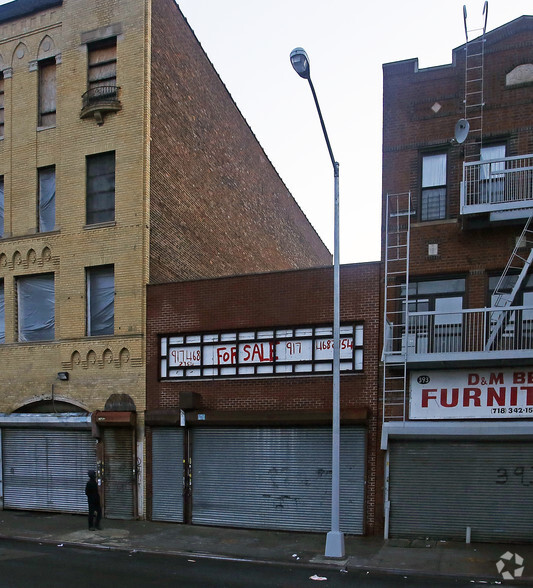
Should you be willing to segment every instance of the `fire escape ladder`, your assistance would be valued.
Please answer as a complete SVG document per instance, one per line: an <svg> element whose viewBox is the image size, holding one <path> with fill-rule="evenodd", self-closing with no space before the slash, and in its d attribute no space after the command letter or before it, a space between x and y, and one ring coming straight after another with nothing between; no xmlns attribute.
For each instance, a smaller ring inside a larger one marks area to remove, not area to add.
<svg viewBox="0 0 533 588"><path fill-rule="evenodd" d="M384 345L382 362L383 370L382 384L383 388L383 421L405 421L407 380L406 350L408 311L409 252L410 240L410 220L414 210L410 192L398 194L388 194L386 201L385 260L384 327L383 339Z"/></svg>
<svg viewBox="0 0 533 588"><path fill-rule="evenodd" d="M478 160L482 144L483 132L484 86L485 35L488 12L488 2L484 2L483 13L485 17L483 28L468 28L466 6L463 6L463 15L466 40L465 47L465 84L464 107L464 118L469 122L469 133L464 145L464 161L466 162ZM482 33L474 38L470 38L473 33Z"/></svg>
<svg viewBox="0 0 533 588"><path fill-rule="evenodd" d="M521 288L533 262L533 226L531 229L533 214L528 219L503 272L493 292L494 300L493 306L503 310L494 311L491 323L491 330L484 349L488 351L503 334L507 325L512 318L513 313L503 312L507 308L511 307L517 295Z"/></svg>

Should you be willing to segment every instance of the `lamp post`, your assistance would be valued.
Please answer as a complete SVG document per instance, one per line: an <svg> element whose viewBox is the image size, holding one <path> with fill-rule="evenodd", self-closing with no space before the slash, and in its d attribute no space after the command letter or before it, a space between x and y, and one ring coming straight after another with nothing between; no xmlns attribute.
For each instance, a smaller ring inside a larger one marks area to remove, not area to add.
<svg viewBox="0 0 533 588"><path fill-rule="evenodd" d="M332 419L332 477L331 500L331 530L327 533L325 556L333 558L341 558L345 556L344 541L344 535L340 530L340 512L339 508L340 496L340 276L339 253L339 163L335 160L312 81L310 75L310 64L306 52L301 48L295 48L290 55L291 64L300 77L307 79L315 102L334 172L334 286L333 305L334 309L333 332L333 396Z"/></svg>

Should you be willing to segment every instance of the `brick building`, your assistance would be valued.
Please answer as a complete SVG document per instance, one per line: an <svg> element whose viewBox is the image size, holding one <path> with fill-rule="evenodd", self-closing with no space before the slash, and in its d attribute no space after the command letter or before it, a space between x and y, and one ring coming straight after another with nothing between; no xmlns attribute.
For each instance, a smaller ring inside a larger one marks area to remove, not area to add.
<svg viewBox="0 0 533 588"><path fill-rule="evenodd" d="M173 0L16 0L0 7L0 433L1 437L0 502L6 508L79 512L85 509L83 489L86 469L98 466L106 517L143 517L146 284L167 281L320 266L330 263L330 255L275 171Z"/></svg>
<svg viewBox="0 0 533 588"><path fill-rule="evenodd" d="M384 64L383 185L383 257L385 265L383 384L384 396L382 447L387 453L385 536L464 539L468 534L473 541L531 541L533 535L531 502L533 437L533 278L529 267L532 259L533 225L529 225L533 209L533 16L524 16L489 32L468 34L465 45L454 49L451 64L419 70L417 59Z"/></svg>
<svg viewBox="0 0 533 588"><path fill-rule="evenodd" d="M147 316L147 515L153 520L242 527L320 531L329 530L331 499L332 317L332 267L148 286ZM354 534L376 534L381 528L374 506L382 502L382 473L378 426L379 292L380 262L341 266L341 530Z"/></svg>

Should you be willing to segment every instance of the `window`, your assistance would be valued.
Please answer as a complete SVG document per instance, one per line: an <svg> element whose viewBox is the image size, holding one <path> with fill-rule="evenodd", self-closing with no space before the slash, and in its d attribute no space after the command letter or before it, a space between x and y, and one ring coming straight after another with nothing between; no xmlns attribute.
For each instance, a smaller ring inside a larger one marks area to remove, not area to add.
<svg viewBox="0 0 533 588"><path fill-rule="evenodd" d="M55 335L55 298L54 277L51 273L17 278L18 307L18 339L23 342L30 341L53 340Z"/></svg>
<svg viewBox="0 0 533 588"><path fill-rule="evenodd" d="M114 335L114 266L101 266L99 267L94 267L86 269L87 293L87 335L91 336L106 335Z"/></svg>
<svg viewBox="0 0 533 588"><path fill-rule="evenodd" d="M463 296L465 289L465 278L454 278L415 282L409 283L409 308L408 347L416 353L434 353L457 352L462 350ZM402 296L406 288L402 287ZM419 315L410 313L424 313Z"/></svg>
<svg viewBox="0 0 533 588"><path fill-rule="evenodd" d="M0 279L0 344L5 343L5 305L4 286L4 282Z"/></svg>
<svg viewBox="0 0 533 588"><path fill-rule="evenodd" d="M447 157L445 153L426 155L422 157L422 187L421 210L421 221L427 221L444 219L446 216L446 177Z"/></svg>
<svg viewBox="0 0 533 588"><path fill-rule="evenodd" d="M331 326L304 326L292 328L277 328L242 331L198 334L174 335L161 337L160 346L161 353L160 374L162 379L179 379L224 377L265 377L331 373L333 369L333 334ZM353 324L340 326L340 370L348 372L363 371L363 324Z"/></svg>
<svg viewBox="0 0 533 588"><path fill-rule="evenodd" d="M104 95L110 92L116 94L116 70L117 56L116 37L95 43L91 43L88 48L88 89L91 90L99 88Z"/></svg>
<svg viewBox="0 0 533 588"><path fill-rule="evenodd" d="M39 127L48 127L56 125L56 67L55 58L44 60L39 62L39 119L38 123Z"/></svg>
<svg viewBox="0 0 533 588"><path fill-rule="evenodd" d="M86 206L86 221L88 225L97 223L113 221L115 217L115 151L105 153L87 156L86 163L86 171L87 175L86 182L87 197Z"/></svg>
<svg viewBox="0 0 533 588"><path fill-rule="evenodd" d="M4 77L2 72L0 72L0 137L4 137Z"/></svg>
<svg viewBox="0 0 533 588"><path fill-rule="evenodd" d="M480 186L482 203L496 203L504 201L505 193L505 161L503 161L506 155L506 146L502 144L498 145L491 145L480 148L480 162L490 161L490 163L483 164L480 169Z"/></svg>
<svg viewBox="0 0 533 588"><path fill-rule="evenodd" d="M54 166L38 169L38 188L39 192L38 197L38 224L40 232L46 232L54 230L55 226L55 197L56 191L55 170Z"/></svg>
<svg viewBox="0 0 533 588"><path fill-rule="evenodd" d="M0 176L0 238L4 237L4 220L5 216L4 214L5 206L4 201L5 203L4 192L4 180L3 176Z"/></svg>

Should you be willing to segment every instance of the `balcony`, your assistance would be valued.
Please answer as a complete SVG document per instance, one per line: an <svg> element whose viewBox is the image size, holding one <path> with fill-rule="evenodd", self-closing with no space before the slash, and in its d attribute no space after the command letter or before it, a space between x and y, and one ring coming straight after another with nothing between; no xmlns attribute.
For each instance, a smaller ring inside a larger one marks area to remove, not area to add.
<svg viewBox="0 0 533 588"><path fill-rule="evenodd" d="M504 309L497 307L447 312L430 311L409 313L407 337L403 326L388 325L383 358L384 362L391 365L405 361L412 367L448 364L482 365L487 364L495 365L511 362L533 364L533 306L516 306Z"/></svg>
<svg viewBox="0 0 533 588"><path fill-rule="evenodd" d="M80 118L94 117L99 125L103 124L104 115L110 112L116 112L121 110L122 106L119 97L120 87L114 86L97 86L90 89L82 95L82 109L80 113Z"/></svg>
<svg viewBox="0 0 533 588"><path fill-rule="evenodd" d="M463 170L463 180L461 184L461 215L489 214L492 221L522 218L528 218L533 210L533 154L528 155L464 163Z"/></svg>

